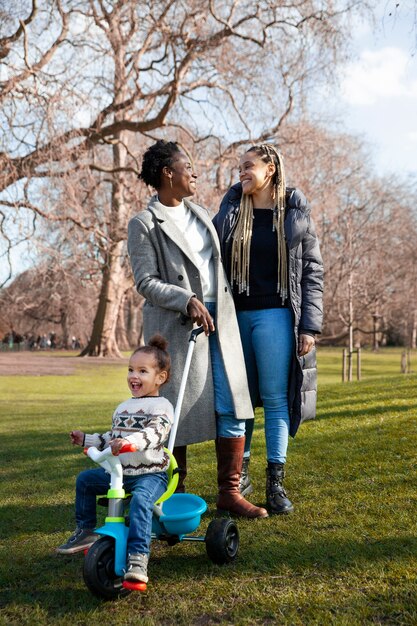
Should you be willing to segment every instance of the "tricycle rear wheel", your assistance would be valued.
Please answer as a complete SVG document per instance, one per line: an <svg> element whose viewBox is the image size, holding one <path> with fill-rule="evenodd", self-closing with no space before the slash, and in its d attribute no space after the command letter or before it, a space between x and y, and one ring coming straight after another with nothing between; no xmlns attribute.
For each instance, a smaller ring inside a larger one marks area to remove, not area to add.
<svg viewBox="0 0 417 626"><path fill-rule="evenodd" d="M211 561L216 564L221 565L235 561L239 547L239 532L236 524L231 518L219 518L211 521L207 529L205 540L207 554Z"/></svg>
<svg viewBox="0 0 417 626"><path fill-rule="evenodd" d="M111 600L127 596L131 591L122 587L123 578L115 574L114 567L115 546L113 538L103 536L92 545L85 556L83 574L85 584L94 596L104 599Z"/></svg>

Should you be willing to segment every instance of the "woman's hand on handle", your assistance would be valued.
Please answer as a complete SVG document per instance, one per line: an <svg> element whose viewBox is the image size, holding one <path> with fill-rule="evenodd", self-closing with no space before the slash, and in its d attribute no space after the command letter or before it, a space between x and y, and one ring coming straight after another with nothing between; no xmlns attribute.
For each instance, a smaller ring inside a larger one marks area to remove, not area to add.
<svg viewBox="0 0 417 626"><path fill-rule="evenodd" d="M208 336L210 333L215 331L215 328L212 317L207 309L202 302L200 302L195 296L190 299L188 304L187 309L189 315L192 320L200 326L203 326L205 334Z"/></svg>
<svg viewBox="0 0 417 626"><path fill-rule="evenodd" d="M315 339L312 335L304 334L300 334L298 342L298 353L299 357L304 356L310 352L314 348L315 344Z"/></svg>

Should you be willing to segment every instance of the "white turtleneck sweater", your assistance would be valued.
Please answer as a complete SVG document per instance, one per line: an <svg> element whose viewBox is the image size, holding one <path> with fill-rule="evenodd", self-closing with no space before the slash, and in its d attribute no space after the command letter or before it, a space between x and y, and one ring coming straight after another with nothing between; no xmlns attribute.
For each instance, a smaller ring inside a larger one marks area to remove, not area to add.
<svg viewBox="0 0 417 626"><path fill-rule="evenodd" d="M193 254L193 260L199 269L203 290L204 302L216 302L216 284L211 235L207 228L191 210L182 201L181 204L175 207L169 207L163 206L168 209L171 219L183 233L186 233L188 242Z"/></svg>

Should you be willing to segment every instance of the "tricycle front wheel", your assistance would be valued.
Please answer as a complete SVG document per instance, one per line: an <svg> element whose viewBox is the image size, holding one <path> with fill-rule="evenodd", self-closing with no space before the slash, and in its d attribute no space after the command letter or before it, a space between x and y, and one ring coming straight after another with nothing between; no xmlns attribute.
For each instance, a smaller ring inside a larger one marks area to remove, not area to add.
<svg viewBox="0 0 417 626"><path fill-rule="evenodd" d="M114 569L115 546L113 538L103 536L94 543L88 551L85 557L83 573L84 581L86 585L93 595L102 599L110 600L119 598L128 595L131 591L122 587L123 578L116 575Z"/></svg>
<svg viewBox="0 0 417 626"><path fill-rule="evenodd" d="M211 561L216 564L221 565L234 561L237 555L239 547L239 532L236 524L231 518L219 518L211 521L207 529L205 540L207 554Z"/></svg>

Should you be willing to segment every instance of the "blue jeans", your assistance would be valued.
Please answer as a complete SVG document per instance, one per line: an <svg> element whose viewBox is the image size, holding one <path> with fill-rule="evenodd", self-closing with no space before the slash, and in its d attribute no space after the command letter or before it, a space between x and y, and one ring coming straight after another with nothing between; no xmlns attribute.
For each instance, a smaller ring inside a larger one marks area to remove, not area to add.
<svg viewBox="0 0 417 626"><path fill-rule="evenodd" d="M229 438L242 437L245 435L245 424L246 420L239 420L235 417L235 413L233 401L222 357L217 339L217 333L215 332L209 335L209 342L212 372L214 391L215 409L217 421L217 436ZM205 305L212 317L216 326L216 304L208 301Z"/></svg>
<svg viewBox="0 0 417 626"><path fill-rule="evenodd" d="M277 308L248 311L238 311L237 315L247 372L249 387L252 403L255 408L259 395L263 403L265 419L264 423L267 453L267 460L276 463L285 463L288 444L289 429L288 389L290 367L294 348L294 337L292 313L288 308ZM253 421L248 419L246 430L245 457L249 455L253 428Z"/></svg>
<svg viewBox="0 0 417 626"><path fill-rule="evenodd" d="M129 513L130 521L128 540L128 554L149 554L150 550L153 505L166 490L168 480L166 472L159 472L134 476L124 475L123 479L126 492L132 494ZM96 496L106 494L110 484L110 475L102 468L82 471L78 476L76 483L76 501L75 505L76 513L76 523L79 528L92 529L96 527Z"/></svg>

